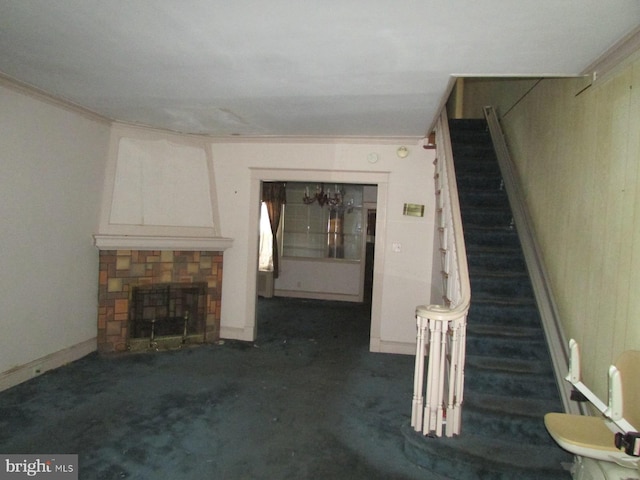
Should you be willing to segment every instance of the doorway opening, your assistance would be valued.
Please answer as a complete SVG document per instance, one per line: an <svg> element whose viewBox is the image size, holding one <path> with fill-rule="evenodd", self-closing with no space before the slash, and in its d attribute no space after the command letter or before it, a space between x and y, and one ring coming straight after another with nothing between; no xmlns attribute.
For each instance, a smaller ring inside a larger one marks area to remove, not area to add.
<svg viewBox="0 0 640 480"><path fill-rule="evenodd" d="M287 299L303 299L333 302L338 301L362 304L371 312L371 304L373 296L373 276L375 256L376 207L378 186L370 184L333 184L327 188L322 182L310 181L304 182L278 181L268 183L270 189L272 184L280 183L285 186L286 198L281 210L279 223L274 226L270 218L264 195L260 204L259 231L258 276L256 294L256 338L259 333L259 325L264 319L260 317L266 309L264 305L270 298L278 298L280 302ZM277 274L273 271L273 255L279 256L277 262L280 268ZM333 205L325 200L325 195L334 200ZM306 302L296 302L303 308ZM272 241L275 229L276 242Z"/></svg>
<svg viewBox="0 0 640 480"><path fill-rule="evenodd" d="M251 202L250 221L255 229L255 237L250 240L248 254L255 259L254 289L250 287L247 292L247 322L244 329L252 339L258 338L259 309L257 303L271 300L267 295L259 295L263 279L258 270L260 213L263 187L265 183L278 182L309 184L309 197L319 184L325 183L325 191L331 186L334 192L336 184L341 191L343 185L356 185L368 189L360 206L363 219L360 224L362 244L362 257L356 260L351 258L310 258L292 259L285 255L281 257L281 270L278 277L273 279L273 299L286 298L338 301L342 304L364 305L366 295L366 309L369 313L368 333L370 350L374 352L381 351L380 342L382 299L382 280L384 273L385 231L386 205L388 201L389 172L338 172L315 170L277 170L252 168ZM291 276L290 260L303 265L304 274L297 278ZM348 277L341 269L354 267L358 270L354 277ZM350 288L354 290L349 298L343 293ZM368 218L375 222L375 226L366 226ZM367 247L367 230L375 235L369 235L368 239L371 244ZM368 215L368 210L376 210L376 216ZM369 276L365 287L365 267ZM282 238L280 246L286 243L286 238ZM318 283L324 284L321 288L316 288ZM288 219L283 218L285 227ZM306 193L303 186L302 197ZM323 287L325 292L318 293ZM369 249L369 261L366 253Z"/></svg>

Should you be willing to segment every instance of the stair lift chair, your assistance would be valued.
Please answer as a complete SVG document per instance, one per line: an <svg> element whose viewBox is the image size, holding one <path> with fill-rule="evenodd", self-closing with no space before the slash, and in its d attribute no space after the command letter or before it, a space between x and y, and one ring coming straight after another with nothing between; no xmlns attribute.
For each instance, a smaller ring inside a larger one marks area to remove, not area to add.
<svg viewBox="0 0 640 480"><path fill-rule="evenodd" d="M640 351L626 351L620 356L615 365L609 368L609 396L607 406L580 380L580 356L578 344L572 339L569 344L571 353L569 372L566 378L586 400L590 402L601 412L603 416L588 416L559 413L547 413L544 419L547 430L559 446L578 457L573 470L573 479L578 480L625 480L640 479L640 435L637 427L640 427L640 373L637 369L640 365Z"/></svg>

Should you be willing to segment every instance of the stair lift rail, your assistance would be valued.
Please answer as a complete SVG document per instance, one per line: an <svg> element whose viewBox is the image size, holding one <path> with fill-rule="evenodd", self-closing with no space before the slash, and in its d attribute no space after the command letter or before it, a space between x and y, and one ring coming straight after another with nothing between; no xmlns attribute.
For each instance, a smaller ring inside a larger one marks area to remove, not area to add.
<svg viewBox="0 0 640 480"><path fill-rule="evenodd" d="M440 245L443 303L438 305L421 305L416 308L417 334L411 426L426 435L445 436L449 437L460 434L464 384L464 375L466 327L466 319L470 303L470 285L457 188L446 111L443 110L436 124L436 149L435 174L437 227ZM428 360L425 379L425 361L427 356Z"/></svg>

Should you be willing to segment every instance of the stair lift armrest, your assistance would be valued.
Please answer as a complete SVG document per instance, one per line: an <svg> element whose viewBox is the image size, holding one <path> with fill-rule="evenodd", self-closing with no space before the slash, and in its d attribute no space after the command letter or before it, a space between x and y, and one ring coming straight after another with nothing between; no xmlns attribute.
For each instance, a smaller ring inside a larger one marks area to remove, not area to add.
<svg viewBox="0 0 640 480"><path fill-rule="evenodd" d="M569 366L569 370L568 375L564 378L570 383L575 386L576 383L581 381L580 360L580 353L578 343L574 339L570 339L569 346L570 351Z"/></svg>
<svg viewBox="0 0 640 480"><path fill-rule="evenodd" d="M616 367L612 365L609 369L609 394L608 405L603 402L581 381L580 362L580 352L578 343L572 338L569 343L570 351L570 359L569 372L566 378L589 402L609 420L615 430L619 430L625 433L630 432L635 432L636 430L628 421L623 418L623 396L620 373Z"/></svg>
<svg viewBox="0 0 640 480"><path fill-rule="evenodd" d="M622 389L620 374L617 368L613 364L609 368L609 383L608 387L609 391L608 406L604 414L608 418L615 422L616 422L623 418Z"/></svg>
<svg viewBox="0 0 640 480"><path fill-rule="evenodd" d="M570 351L569 370L566 380L573 385L575 389L579 392L603 414L608 407L586 386L581 382L581 372L580 351L578 343L574 339L570 339L569 344Z"/></svg>
<svg viewBox="0 0 640 480"><path fill-rule="evenodd" d="M625 433L632 433L638 431L622 416L624 415L623 406L623 394L621 376L619 370L613 364L609 369L609 404L604 414L604 415L614 423L618 429Z"/></svg>

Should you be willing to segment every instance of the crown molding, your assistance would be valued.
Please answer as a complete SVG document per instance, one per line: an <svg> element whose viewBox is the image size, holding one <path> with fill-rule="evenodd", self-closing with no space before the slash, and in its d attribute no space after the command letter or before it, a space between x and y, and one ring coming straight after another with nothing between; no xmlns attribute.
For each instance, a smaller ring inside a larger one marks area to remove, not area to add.
<svg viewBox="0 0 640 480"><path fill-rule="evenodd" d="M0 73L0 85L17 92L71 112L78 114L90 120L110 125L113 123L113 120L63 98L51 94L27 83L23 82L1 72Z"/></svg>
<svg viewBox="0 0 640 480"><path fill-rule="evenodd" d="M632 31L617 42L583 70L582 75L590 76L593 82L594 82L620 65L633 58L640 55L640 26Z"/></svg>

